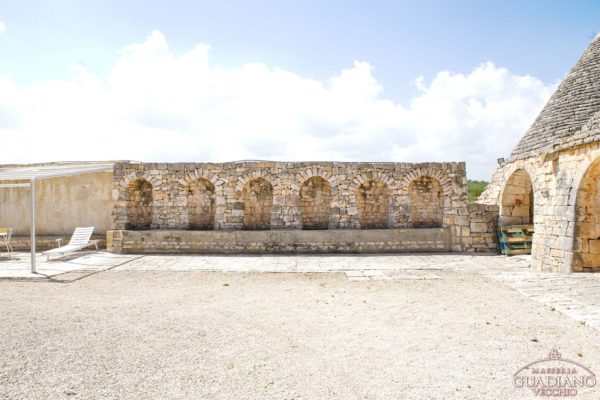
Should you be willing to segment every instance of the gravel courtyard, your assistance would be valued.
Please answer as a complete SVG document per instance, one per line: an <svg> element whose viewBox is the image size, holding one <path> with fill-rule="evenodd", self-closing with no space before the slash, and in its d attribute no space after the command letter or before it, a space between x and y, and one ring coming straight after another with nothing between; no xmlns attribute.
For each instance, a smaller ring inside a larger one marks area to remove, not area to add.
<svg viewBox="0 0 600 400"><path fill-rule="evenodd" d="M552 348L600 373L600 333L494 280L470 271L440 271L413 279L350 281L344 273L277 273L126 271L110 271L92 273L67 273L46 281L0 280L0 399L445 399L533 399L532 391L513 389L511 376L521 367L546 355ZM598 399L600 389L580 393L576 399Z"/></svg>

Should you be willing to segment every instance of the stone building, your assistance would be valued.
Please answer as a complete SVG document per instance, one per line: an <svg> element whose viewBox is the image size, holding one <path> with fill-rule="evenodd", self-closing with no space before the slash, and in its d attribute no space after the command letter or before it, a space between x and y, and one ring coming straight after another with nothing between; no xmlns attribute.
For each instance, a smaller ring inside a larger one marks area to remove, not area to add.
<svg viewBox="0 0 600 400"><path fill-rule="evenodd" d="M532 248L532 264L540 270L557 272L600 271L600 35L589 46L545 106L505 163L497 168L486 191L479 198L479 203L499 206L501 225L533 223L535 231Z"/></svg>

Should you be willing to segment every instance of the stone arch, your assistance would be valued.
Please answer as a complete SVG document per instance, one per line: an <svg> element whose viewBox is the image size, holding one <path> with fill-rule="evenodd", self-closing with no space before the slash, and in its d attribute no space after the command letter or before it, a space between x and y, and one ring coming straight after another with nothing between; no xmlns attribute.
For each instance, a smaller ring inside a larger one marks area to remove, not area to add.
<svg viewBox="0 0 600 400"><path fill-rule="evenodd" d="M408 196L410 186L414 180L423 176L427 176L436 180L440 184L441 194L445 197L450 197L453 191L451 178L448 175L438 169L430 168L418 168L411 171L402 178L399 182L397 192L401 196Z"/></svg>
<svg viewBox="0 0 600 400"><path fill-rule="evenodd" d="M182 180L178 180L183 189L184 187L186 190L190 183L198 179L204 179L210 182L215 187L215 191L219 192L220 190L226 182L226 180L222 179L210 171L202 168L198 168L185 174L184 178Z"/></svg>
<svg viewBox="0 0 600 400"><path fill-rule="evenodd" d="M154 210L153 185L145 179L141 178L129 180L125 190L125 200L126 220L125 229L150 229L152 225Z"/></svg>
<svg viewBox="0 0 600 400"><path fill-rule="evenodd" d="M216 208L216 204L215 187L212 182L204 178L198 178L188 183L187 188L186 201L188 213L188 217L189 229L198 230L210 230L214 229L214 225Z"/></svg>
<svg viewBox="0 0 600 400"><path fill-rule="evenodd" d="M389 209L390 195L388 186L384 181L371 179L361 184L355 192L355 194L361 228L366 229L381 229L389 227L390 213Z"/></svg>
<svg viewBox="0 0 600 400"><path fill-rule="evenodd" d="M391 189L397 187L397 184L394 179L387 174L383 172L379 171L370 171L367 173L362 173L356 176L352 180L352 185L356 191L359 187L363 184L370 181L379 181L387 185Z"/></svg>
<svg viewBox="0 0 600 400"><path fill-rule="evenodd" d="M537 157L534 159L512 161L499 167L494 173L484 192L480 196L477 200L477 203L484 204L490 204L501 205L503 190L506 184L513 173L519 170L523 170L529 175L534 193L538 193L539 190L543 190L543 183L539 188L536 179L536 171L543 167L543 158Z"/></svg>
<svg viewBox="0 0 600 400"><path fill-rule="evenodd" d="M144 180L150 183L154 190L160 183L160 178L154 175L141 172L136 173L131 173L127 175L119 182L120 192L124 194L126 198L127 189L132 182L138 180Z"/></svg>
<svg viewBox="0 0 600 400"><path fill-rule="evenodd" d="M302 229L310 230L317 229L328 229L330 212L332 197L331 185L327 180L320 176L312 176L304 181L300 189L300 204L302 219Z"/></svg>
<svg viewBox="0 0 600 400"><path fill-rule="evenodd" d="M246 176L242 176L237 179L235 190L238 195L243 194L244 189L247 187L250 182L254 180L261 179L265 180L271 184L267 178L271 178L267 174L263 174L262 170L250 171Z"/></svg>
<svg viewBox="0 0 600 400"><path fill-rule="evenodd" d="M411 206L411 220L413 228L428 228L441 227L443 222L443 187L439 180L429 175L421 175L412 180L407 189L407 194L410 200Z"/></svg>
<svg viewBox="0 0 600 400"><path fill-rule="evenodd" d="M254 230L266 230L270 229L271 223L271 213L273 202L273 188L269 181L261 177L257 177L247 182L242 191L242 196L244 205L243 224L243 229Z"/></svg>
<svg viewBox="0 0 600 400"><path fill-rule="evenodd" d="M579 184L577 191L575 205L575 223L573 253L572 271L600 271L600 156L587 168Z"/></svg>
<svg viewBox="0 0 600 400"><path fill-rule="evenodd" d="M528 172L523 169L516 169L510 176L503 188L500 200L500 225L513 225L532 224L534 215L534 194L532 181Z"/></svg>
<svg viewBox="0 0 600 400"><path fill-rule="evenodd" d="M221 178L210 171L203 169L197 169L192 171L185 174L184 178L179 180L179 189L184 193L182 194L187 194L190 184L200 179L206 180L214 186L215 198L217 199L224 196L224 190L225 184L229 181L225 178ZM219 210L218 201L217 202L217 214L223 210Z"/></svg>
<svg viewBox="0 0 600 400"><path fill-rule="evenodd" d="M331 188L337 187L340 178L320 166L314 166L303 170L296 174L295 180L296 184L292 185L291 189L291 193L294 195L299 196L300 194L302 184L312 177L318 177L324 180L329 184Z"/></svg>

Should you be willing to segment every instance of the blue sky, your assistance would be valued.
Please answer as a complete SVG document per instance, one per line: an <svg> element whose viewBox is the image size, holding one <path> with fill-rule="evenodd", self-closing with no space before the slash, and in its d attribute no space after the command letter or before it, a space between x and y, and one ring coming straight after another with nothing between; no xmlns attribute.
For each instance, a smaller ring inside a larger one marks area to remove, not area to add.
<svg viewBox="0 0 600 400"><path fill-rule="evenodd" d="M466 160L471 178L487 179L498 156L506 156L559 82L600 29L600 2L594 1L297 1L255 1L0 1L0 21L6 27L0 36L0 133L12 133L44 143L47 137L72 138L83 132L98 134L100 124L108 141L122 140L125 150L99 146L94 152L78 146L55 152L56 157L71 159L118 159L218 161L240 158L334 159L347 160L418 161ZM47 161L49 152L30 153L25 141L1 152L2 162ZM190 90L207 90L201 97L190 96L185 85L190 80ZM186 149L164 144L166 139L176 137ZM272 112L286 116L286 121L268 121ZM2 100L2 88L20 101ZM226 85L232 80L244 87L243 93ZM318 100L328 99L316 110L308 106ZM237 100L225 104L219 92ZM427 120L427 113L433 119L442 114L438 125ZM44 105L58 109L39 114ZM64 110L75 105L74 118ZM222 148L232 142L237 143L229 152ZM154 71L143 80L141 70ZM261 84L246 88L247 80ZM159 147L142 138L164 143ZM185 67L187 53L193 61ZM244 110L255 107L252 116ZM503 141L491 137L504 134ZM423 145L434 145L430 152ZM123 97L130 102L118 104Z"/></svg>

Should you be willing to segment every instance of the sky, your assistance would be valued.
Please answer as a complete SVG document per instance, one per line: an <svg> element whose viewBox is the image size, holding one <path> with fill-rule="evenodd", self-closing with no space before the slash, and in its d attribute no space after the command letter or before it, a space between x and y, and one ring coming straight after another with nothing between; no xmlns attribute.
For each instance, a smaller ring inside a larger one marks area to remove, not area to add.
<svg viewBox="0 0 600 400"><path fill-rule="evenodd" d="M596 1L380 1L376 0L232 1L111 1L14 1L0 0L0 164L54 161L112 160L217 162L247 159L306 161L394 161L399 162L466 161L469 179L489 179L499 157L507 157L555 89L600 30L600 2Z"/></svg>

